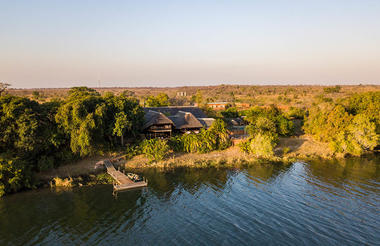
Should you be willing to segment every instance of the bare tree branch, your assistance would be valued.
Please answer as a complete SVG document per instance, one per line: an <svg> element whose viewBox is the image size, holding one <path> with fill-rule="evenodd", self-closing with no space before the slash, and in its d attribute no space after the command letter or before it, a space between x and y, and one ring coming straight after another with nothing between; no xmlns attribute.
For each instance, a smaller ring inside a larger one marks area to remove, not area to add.
<svg viewBox="0 0 380 246"><path fill-rule="evenodd" d="M3 92L7 91L6 90L10 85L11 84L0 82L0 97L3 93Z"/></svg>

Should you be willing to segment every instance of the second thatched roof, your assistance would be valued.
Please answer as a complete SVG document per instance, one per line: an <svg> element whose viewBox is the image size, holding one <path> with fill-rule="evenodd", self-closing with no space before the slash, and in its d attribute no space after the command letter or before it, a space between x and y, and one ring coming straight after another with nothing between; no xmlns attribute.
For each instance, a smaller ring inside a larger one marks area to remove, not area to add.
<svg viewBox="0 0 380 246"><path fill-rule="evenodd" d="M201 122L191 113L190 112L178 111L177 114L173 115L174 116L169 116L169 119L172 120L175 126L175 128L179 130L182 129L202 128L203 126Z"/></svg>

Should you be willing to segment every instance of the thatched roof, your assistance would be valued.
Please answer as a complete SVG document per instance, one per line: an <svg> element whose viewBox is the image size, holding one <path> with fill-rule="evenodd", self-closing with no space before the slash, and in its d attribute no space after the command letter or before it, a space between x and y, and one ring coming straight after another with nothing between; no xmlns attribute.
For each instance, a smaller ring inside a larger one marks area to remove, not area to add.
<svg viewBox="0 0 380 246"><path fill-rule="evenodd" d="M143 129L145 129L153 125L159 125L170 124L174 125L173 121L171 120L166 116L163 113L150 110L146 111L148 112L145 112L144 122Z"/></svg>
<svg viewBox="0 0 380 246"><path fill-rule="evenodd" d="M199 120L191 113L190 112L178 111L176 115L170 116L169 117L174 123L176 129L183 129L198 128L202 128L203 126Z"/></svg>
<svg viewBox="0 0 380 246"><path fill-rule="evenodd" d="M176 115L179 111L188 112L192 113L196 118L205 118L207 117L203 111L200 108L192 106L167 106L165 107L146 107L145 106L144 111L147 112L150 110L160 112L168 116L172 116Z"/></svg>
<svg viewBox="0 0 380 246"><path fill-rule="evenodd" d="M198 118L198 119L203 126L207 129L210 127L215 120L214 118Z"/></svg>
<svg viewBox="0 0 380 246"><path fill-rule="evenodd" d="M228 125L235 126L241 126L245 125L245 123L243 119L239 117L235 118L227 118L227 121Z"/></svg>

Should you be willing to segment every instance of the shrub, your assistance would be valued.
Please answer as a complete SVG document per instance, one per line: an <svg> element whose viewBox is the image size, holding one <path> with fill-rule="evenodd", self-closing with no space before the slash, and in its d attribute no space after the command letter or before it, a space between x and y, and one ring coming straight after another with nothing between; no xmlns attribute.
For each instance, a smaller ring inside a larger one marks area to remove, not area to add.
<svg viewBox="0 0 380 246"><path fill-rule="evenodd" d="M281 115L277 117L276 122L277 133L280 135L284 136L288 136L292 134L293 133L294 125L292 121L285 118L285 117Z"/></svg>
<svg viewBox="0 0 380 246"><path fill-rule="evenodd" d="M275 145L275 144L272 140L271 136L264 134L259 133L254 137L251 139L250 144L250 153L257 157L261 157L268 158L273 156L274 154L273 149Z"/></svg>
<svg viewBox="0 0 380 246"><path fill-rule="evenodd" d="M316 139L320 141L329 143L330 148L335 152L346 153L359 156L366 151L370 151L377 147L380 143L379 125L380 97L380 93L365 93L361 94L356 94L346 99L341 100L338 104L321 104L310 109L309 114L305 121L304 128L305 132L311 135Z"/></svg>
<svg viewBox="0 0 380 246"><path fill-rule="evenodd" d="M304 119L305 115L306 115L306 111L304 109L297 107L290 107L289 111L286 112L286 116L290 118L299 119Z"/></svg>
<svg viewBox="0 0 380 246"><path fill-rule="evenodd" d="M291 149L288 147L284 147L283 150L283 154L285 154L289 153Z"/></svg>
<svg viewBox="0 0 380 246"><path fill-rule="evenodd" d="M201 143L202 140L195 134L191 133L193 134L184 134L181 139L182 141L184 151L187 152L192 153L197 152L200 147Z"/></svg>
<svg viewBox="0 0 380 246"><path fill-rule="evenodd" d="M232 145L229 136L226 123L222 120L220 119L216 119L211 126L207 131L211 134L207 137L210 138L214 138L215 140L215 144L214 149L222 150L227 148Z"/></svg>
<svg viewBox="0 0 380 246"><path fill-rule="evenodd" d="M250 140L246 140L248 141L244 141L240 143L239 143L238 147L239 145L240 150L246 153L249 153L250 151L250 142L251 144Z"/></svg>
<svg viewBox="0 0 380 246"><path fill-rule="evenodd" d="M32 176L29 168L27 163L17 158L7 157L4 158L0 156L0 197L4 195L4 194L16 192L22 189L27 188L31 188L32 184Z"/></svg>
<svg viewBox="0 0 380 246"><path fill-rule="evenodd" d="M330 87L324 88L324 92L327 93L339 93L341 89L341 86L338 85L334 87Z"/></svg>
<svg viewBox="0 0 380 246"><path fill-rule="evenodd" d="M60 177L56 177L54 178L53 179L54 182L53 182L52 186L59 187L72 187L73 185L73 179L71 177L63 179L59 178Z"/></svg>
<svg viewBox="0 0 380 246"><path fill-rule="evenodd" d="M160 161L162 160L168 155L170 148L167 142L167 140L156 138L155 139L145 140L141 143L141 149L142 151L150 161Z"/></svg>
<svg viewBox="0 0 380 246"><path fill-rule="evenodd" d="M126 151L125 155L126 159L130 159L139 154L140 154L141 150L140 146L136 145L133 145L127 144L126 149Z"/></svg>
<svg viewBox="0 0 380 246"><path fill-rule="evenodd" d="M112 184L113 182L113 178L107 173L101 173L96 176L96 180L97 184Z"/></svg>
<svg viewBox="0 0 380 246"><path fill-rule="evenodd" d="M247 120L250 124L247 128L248 133L252 136L258 133L265 133L270 132L273 134L277 134L285 136L290 136L293 132L293 122L289 119L283 115L283 114L279 109L274 106L268 108L263 108L255 107L246 112Z"/></svg>
<svg viewBox="0 0 380 246"><path fill-rule="evenodd" d="M368 119L376 124L376 130L377 134L380 134L380 92L366 92L368 93L355 94L347 99L347 100L343 102L346 106L349 112L354 115L358 114L362 114L366 115Z"/></svg>
<svg viewBox="0 0 380 246"><path fill-rule="evenodd" d="M184 151L193 153L195 152L202 153L206 153L215 150L222 150L228 148L231 144L225 122L220 119L216 119L208 130L202 129L199 134L186 134L181 137L182 146ZM176 145L180 145L177 142Z"/></svg>
<svg viewBox="0 0 380 246"><path fill-rule="evenodd" d="M231 107L227 109L226 110L221 112L222 116L225 118L234 118L239 117L239 113L236 107Z"/></svg>
<svg viewBox="0 0 380 246"><path fill-rule="evenodd" d="M342 131L330 142L330 146L334 152L347 153L352 155L359 156L365 152L363 151L373 150L379 143L380 138L378 134L376 134L376 127L374 123L369 121L365 115L360 114L355 116L350 125L346 129Z"/></svg>
<svg viewBox="0 0 380 246"><path fill-rule="evenodd" d="M168 143L171 149L175 152L183 152L184 150L184 145L182 139L182 137L180 136L171 136L173 137L169 138Z"/></svg>

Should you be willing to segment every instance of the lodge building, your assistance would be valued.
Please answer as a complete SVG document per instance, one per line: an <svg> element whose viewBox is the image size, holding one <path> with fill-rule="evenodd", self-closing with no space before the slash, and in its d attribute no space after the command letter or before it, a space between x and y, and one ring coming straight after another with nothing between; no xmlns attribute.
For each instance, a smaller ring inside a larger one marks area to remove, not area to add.
<svg viewBox="0 0 380 246"><path fill-rule="evenodd" d="M148 107L144 108L145 114L143 129L146 138L163 137L169 137L175 134L191 133L192 132L197 133L203 128L208 129L211 125L214 120L213 118L208 118L205 114L201 109L197 107L187 106L169 106L165 107Z"/></svg>

